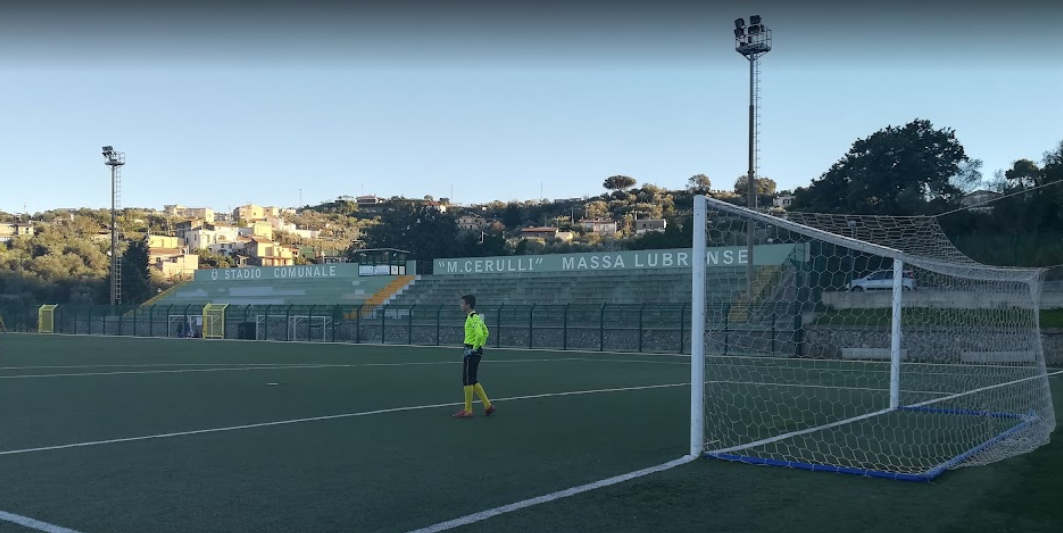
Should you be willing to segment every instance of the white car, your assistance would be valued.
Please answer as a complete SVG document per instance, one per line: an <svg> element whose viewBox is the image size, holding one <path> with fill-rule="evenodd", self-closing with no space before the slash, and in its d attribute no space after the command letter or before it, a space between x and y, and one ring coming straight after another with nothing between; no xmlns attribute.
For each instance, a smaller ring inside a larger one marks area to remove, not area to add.
<svg viewBox="0 0 1063 533"><path fill-rule="evenodd" d="M893 286L893 269L888 270L881 270L873 272L864 277L852 280L846 286L846 290L853 291L878 290L891 290ZM905 272L902 282L903 289L908 290L915 290L916 286L914 276L914 272L909 270Z"/></svg>

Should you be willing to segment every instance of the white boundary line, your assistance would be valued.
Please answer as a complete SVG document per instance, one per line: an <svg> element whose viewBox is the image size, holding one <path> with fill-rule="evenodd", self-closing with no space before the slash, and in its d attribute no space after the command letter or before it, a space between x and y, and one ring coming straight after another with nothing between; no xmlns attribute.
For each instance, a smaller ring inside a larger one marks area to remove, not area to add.
<svg viewBox="0 0 1063 533"><path fill-rule="evenodd" d="M292 366L305 366L309 364L320 364L318 363L180 363L120 364L69 365L35 365L0 367L0 371L25 370L50 369L87 369L110 368L153 368L176 367L256 367L275 366L279 367Z"/></svg>
<svg viewBox="0 0 1063 533"><path fill-rule="evenodd" d="M259 367L207 368L162 370L125 371L103 372L79 372L44 374L30 374L0 375L0 380L13 379L31 379L77 377L91 377L123 375L140 375L186 373L223 372L229 371L278 370L301 369L326 368L333 365L323 365L317 366L306 365L291 367L281 367L265 366Z"/></svg>
<svg viewBox="0 0 1063 533"><path fill-rule="evenodd" d="M694 461L697 456L685 456L685 457L644 469L555 492L541 496L524 500L511 504L471 514L452 520L410 531L406 533L436 533L485 520L492 517L537 505L576 495L593 490L617 484L637 478L671 469Z"/></svg>
<svg viewBox="0 0 1063 533"><path fill-rule="evenodd" d="M250 371L259 370L288 370L334 368L391 367L443 365L459 365L462 361L432 361L429 362L379 363L321 364L308 364L300 365L292 364L276 366L266 365L254 365L214 368L189 368L166 370L121 371L107 372L78 372L47 374L28 374L0 375L0 379L16 379L99 376L159 374ZM493 364L540 362L573 361L579 359L550 358L552 359L528 359L496 360L489 362Z"/></svg>
<svg viewBox="0 0 1063 533"><path fill-rule="evenodd" d="M12 523L31 529L48 533L80 533L78 531L37 520L27 517L11 513L0 511L0 521Z"/></svg>
<svg viewBox="0 0 1063 533"><path fill-rule="evenodd" d="M360 343L338 342L313 342L313 340L273 340L269 339L251 340L239 338L196 338L144 337L128 335L91 335L84 333L37 333L22 331L11 331L4 334L30 337L52 335L59 337L115 338L147 340L169 340L169 342L186 342L190 340L203 340L214 343L264 343L290 345L380 348L415 348L425 350L436 350L457 349L457 347L416 345ZM492 351L502 351L585 354L590 355L619 355L655 357L677 357L677 359L690 359L690 353L622 351L583 349L564 350L559 348L539 348L497 347L487 346ZM811 365L817 363L844 363L856 365L881 364L890 365L890 361L871 361L832 359L813 359L813 357L787 357L768 355L724 355L720 353L706 354L714 359L722 359L756 361L772 361L795 362L801 365ZM906 366L930 366L990 368L1016 368L1010 365L968 365L956 363L929 363L907 362Z"/></svg>
<svg viewBox="0 0 1063 533"><path fill-rule="evenodd" d="M1063 373L1063 371L1058 371L1052 373L1024 378L1003 383L979 388L973 390L915 404L905 407L921 407L942 401L949 400L993 389L1012 385L1044 377L1049 377Z"/></svg>
<svg viewBox="0 0 1063 533"><path fill-rule="evenodd" d="M233 365L232 369L220 364L219 367L199 368L187 368L168 370L159 370L65 373L0 375L0 379L28 379L125 375L140 375L217 372L236 372L262 370L285 370L339 368L384 367L428 366L437 365L456 365L461 361L436 361L430 362L384 363L319 364L249 365ZM889 388L857 387L838 385L827 385L775 382L737 381L722 380L708 380L705 384L727 384L778 387L883 392L888 392ZM546 362L584 362L607 363L677 365L687 366L687 364L663 361L638 361L578 358L552 358L542 359L490 360L490 364ZM948 396L949 392L914 390L903 390L902 392ZM93 368L89 367L35 367L38 368ZM170 365L140 365L144 366L172 366ZM112 365L102 365L107 368Z"/></svg>
<svg viewBox="0 0 1063 533"><path fill-rule="evenodd" d="M792 432L728 448L705 451L708 454L723 454L769 444L801 435L835 427L867 419L894 411L890 408L886 408L878 411L846 419L823 425Z"/></svg>
<svg viewBox="0 0 1063 533"><path fill-rule="evenodd" d="M42 447L0 451L0 456L93 446L204 434L287 425L301 423L342 419L372 415L450 407L463 405L462 401L444 403L381 409L368 411L311 417L242 425L140 436L134 437L111 439ZM608 393L670 388L689 386L689 383L676 383L619 388L584 390L519 396L495 399L493 403L499 402Z"/></svg>

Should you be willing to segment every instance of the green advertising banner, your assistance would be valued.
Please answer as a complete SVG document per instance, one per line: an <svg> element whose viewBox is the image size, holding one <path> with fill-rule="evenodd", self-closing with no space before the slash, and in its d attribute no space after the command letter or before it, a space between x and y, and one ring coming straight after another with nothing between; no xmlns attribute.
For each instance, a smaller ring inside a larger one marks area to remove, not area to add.
<svg viewBox="0 0 1063 533"><path fill-rule="evenodd" d="M664 249L660 250L648 250L526 256L476 258L436 259L434 266L434 275L495 274L521 272L566 272L612 270L653 270L691 267L692 249ZM805 260L797 251L797 244L775 244L754 247L753 262L755 266L781 265L793 254L797 260ZM748 249L744 247L718 247L708 249L705 260L708 267L744 266L748 264Z"/></svg>

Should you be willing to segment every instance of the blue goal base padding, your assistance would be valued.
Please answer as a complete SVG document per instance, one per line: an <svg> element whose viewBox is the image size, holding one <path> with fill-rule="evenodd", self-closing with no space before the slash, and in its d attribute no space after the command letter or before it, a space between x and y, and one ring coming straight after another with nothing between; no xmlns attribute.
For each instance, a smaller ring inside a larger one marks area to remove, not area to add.
<svg viewBox="0 0 1063 533"><path fill-rule="evenodd" d="M780 460L724 453L704 453L706 457L734 462L799 469L803 470L836 473L914 482L931 482L948 470L962 463L977 454L995 445L1030 426L1037 417L1032 411L1028 416L1009 413L997 413L969 410L920 407L899 407L898 410L918 411L939 414L958 414L962 415L1017 419L1021 420L1017 425L947 461L921 473L901 473L839 466Z"/></svg>

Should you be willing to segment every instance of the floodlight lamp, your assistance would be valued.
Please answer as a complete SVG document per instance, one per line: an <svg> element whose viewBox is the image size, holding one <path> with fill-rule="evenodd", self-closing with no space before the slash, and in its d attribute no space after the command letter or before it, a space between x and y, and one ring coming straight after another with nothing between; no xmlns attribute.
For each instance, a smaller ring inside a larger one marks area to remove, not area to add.
<svg viewBox="0 0 1063 533"><path fill-rule="evenodd" d="M742 29L738 28L737 27L734 31L734 36L735 34L736 39L741 39L744 37L744 33Z"/></svg>
<svg viewBox="0 0 1063 533"><path fill-rule="evenodd" d="M758 15L754 15L750 17L750 24L753 25L759 25L761 22L761 17Z"/></svg>
<svg viewBox="0 0 1063 533"><path fill-rule="evenodd" d="M734 22L736 29L742 30L745 26L745 22L743 18L739 18L734 21Z"/></svg>
<svg viewBox="0 0 1063 533"><path fill-rule="evenodd" d="M748 31L750 35L754 35L759 34L763 26L759 25L752 25L748 27Z"/></svg>

